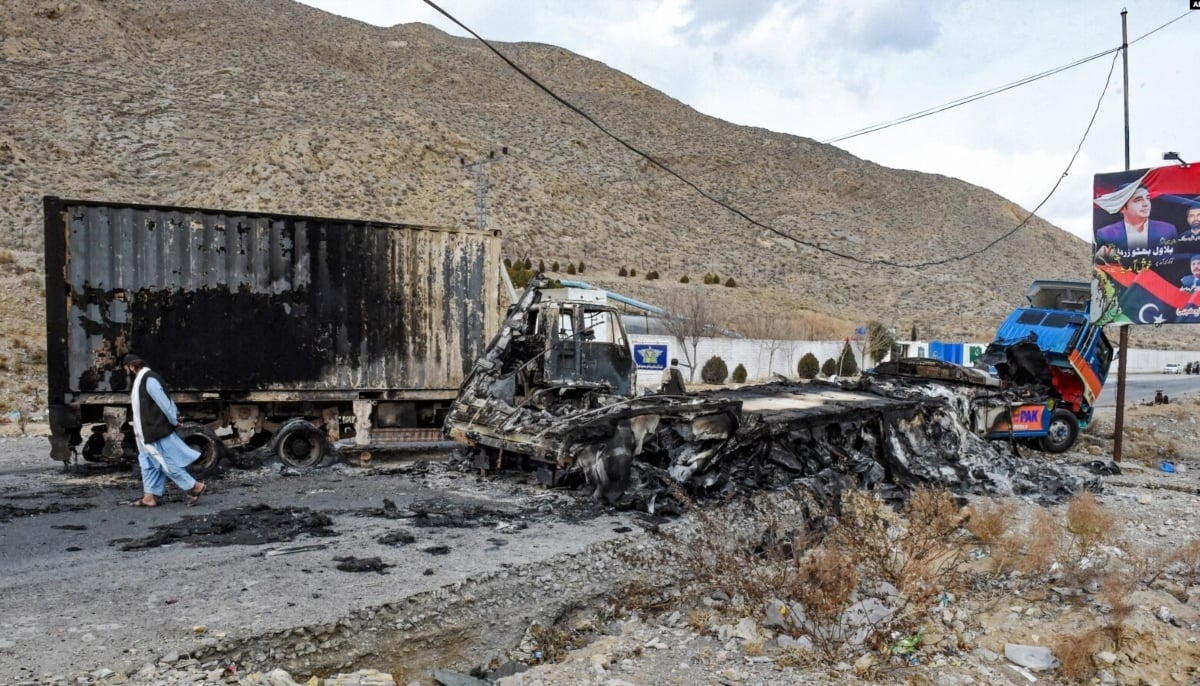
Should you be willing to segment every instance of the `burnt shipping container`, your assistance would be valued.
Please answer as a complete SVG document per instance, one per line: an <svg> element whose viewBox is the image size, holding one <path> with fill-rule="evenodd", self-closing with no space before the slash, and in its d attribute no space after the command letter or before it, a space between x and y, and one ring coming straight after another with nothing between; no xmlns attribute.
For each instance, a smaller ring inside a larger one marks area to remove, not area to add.
<svg viewBox="0 0 1200 686"><path fill-rule="evenodd" d="M229 445L276 432L288 420L302 419L332 441L352 436L364 445L392 430L440 426L440 413L499 327L500 232L250 212L68 200L48 196L44 200L49 399L53 458L68 461L71 449L84 441L87 459L115 458L122 437L128 454L128 429L124 422L129 380L117 364L125 352L135 351L164 376L183 414L200 422ZM107 447L92 440L90 454L82 428L93 421L106 423ZM375 427L375 438L362 435Z"/></svg>

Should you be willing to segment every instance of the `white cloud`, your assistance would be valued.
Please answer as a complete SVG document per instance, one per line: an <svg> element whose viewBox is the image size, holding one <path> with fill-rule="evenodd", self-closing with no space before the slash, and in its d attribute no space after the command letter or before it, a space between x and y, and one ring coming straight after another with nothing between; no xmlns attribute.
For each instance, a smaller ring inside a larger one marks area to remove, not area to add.
<svg viewBox="0 0 1200 686"><path fill-rule="evenodd" d="M1025 77L1118 46L1123 0L1014 0L986 3L963 0L857 0L853 4L828 0L591 0L443 0L438 3L488 40L548 42L603 62L710 115L734 122L823 140ZM1042 199L1062 173L1092 114L1112 58L1105 57L1064 73L933 117L838 143L851 153L886 165L949 175L990 188L1030 210ZM1128 8L1131 40L1184 13L1185 18L1130 47L1131 167L1160 166L1165 149L1200 161L1200 127L1194 122L1200 107L1200 40L1196 40L1200 12L1188 13L1184 1L1146 0ZM1088 235L1092 174L1124 169L1121 72L1119 60L1098 118L1070 174L1039 215L1079 235ZM465 34L421 2L396 3L379 0L306 0L311 4L383 26L420 20L459 36Z"/></svg>

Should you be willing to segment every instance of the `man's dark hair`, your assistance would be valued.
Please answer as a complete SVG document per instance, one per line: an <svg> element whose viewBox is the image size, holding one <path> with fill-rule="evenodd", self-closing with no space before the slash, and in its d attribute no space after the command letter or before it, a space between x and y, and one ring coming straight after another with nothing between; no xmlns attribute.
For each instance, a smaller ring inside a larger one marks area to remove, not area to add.
<svg viewBox="0 0 1200 686"><path fill-rule="evenodd" d="M672 358L670 363L673 367L678 365L678 359L676 358Z"/></svg>
<svg viewBox="0 0 1200 686"><path fill-rule="evenodd" d="M145 364L143 359L136 354L131 352L126 354L122 359L121 364L123 366L129 365L142 366Z"/></svg>

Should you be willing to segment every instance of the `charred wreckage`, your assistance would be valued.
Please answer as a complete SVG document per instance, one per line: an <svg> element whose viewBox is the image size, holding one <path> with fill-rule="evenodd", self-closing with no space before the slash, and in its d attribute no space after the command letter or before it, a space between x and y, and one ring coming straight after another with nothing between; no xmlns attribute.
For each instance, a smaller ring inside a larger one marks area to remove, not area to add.
<svg viewBox="0 0 1200 686"><path fill-rule="evenodd" d="M617 311L599 291L549 287L552 282L539 273L509 309L500 330L467 377L444 422L445 435L474 449L474 466L485 469L517 464L537 467L540 480L551 485L585 478L596 498L621 506L653 512L680 508L678 493L706 497L799 484L826 502L844 488L872 488L890 499L902 499L909 487L939 484L959 493L1028 494L1052 499L1079 491L1086 484L1037 461L1022 459L1016 445L1031 438L1053 453L1068 449L1090 413L1095 394L1075 393L1050 350L1043 356L1029 332L1007 331L1020 340L995 343L987 350L1000 375L929 359L907 359L881 364L855 381L798 383L781 380L761 385L681 395L637 393L635 363ZM1077 346L1088 325L1085 314L1068 318L1075 331L1058 342ZM1037 408L1038 428L1032 423L1032 408Z"/></svg>

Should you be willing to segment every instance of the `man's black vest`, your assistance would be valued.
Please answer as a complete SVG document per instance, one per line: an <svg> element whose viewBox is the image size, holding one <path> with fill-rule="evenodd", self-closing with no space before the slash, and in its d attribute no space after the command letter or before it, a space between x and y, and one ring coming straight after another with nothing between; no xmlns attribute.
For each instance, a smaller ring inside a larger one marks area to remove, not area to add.
<svg viewBox="0 0 1200 686"><path fill-rule="evenodd" d="M158 405L148 392L148 382L152 378L157 380L165 393L167 392L166 386L161 377L152 370L148 370L143 377L142 383L138 389L138 398L143 438L147 444L152 443L174 432L174 428Z"/></svg>

